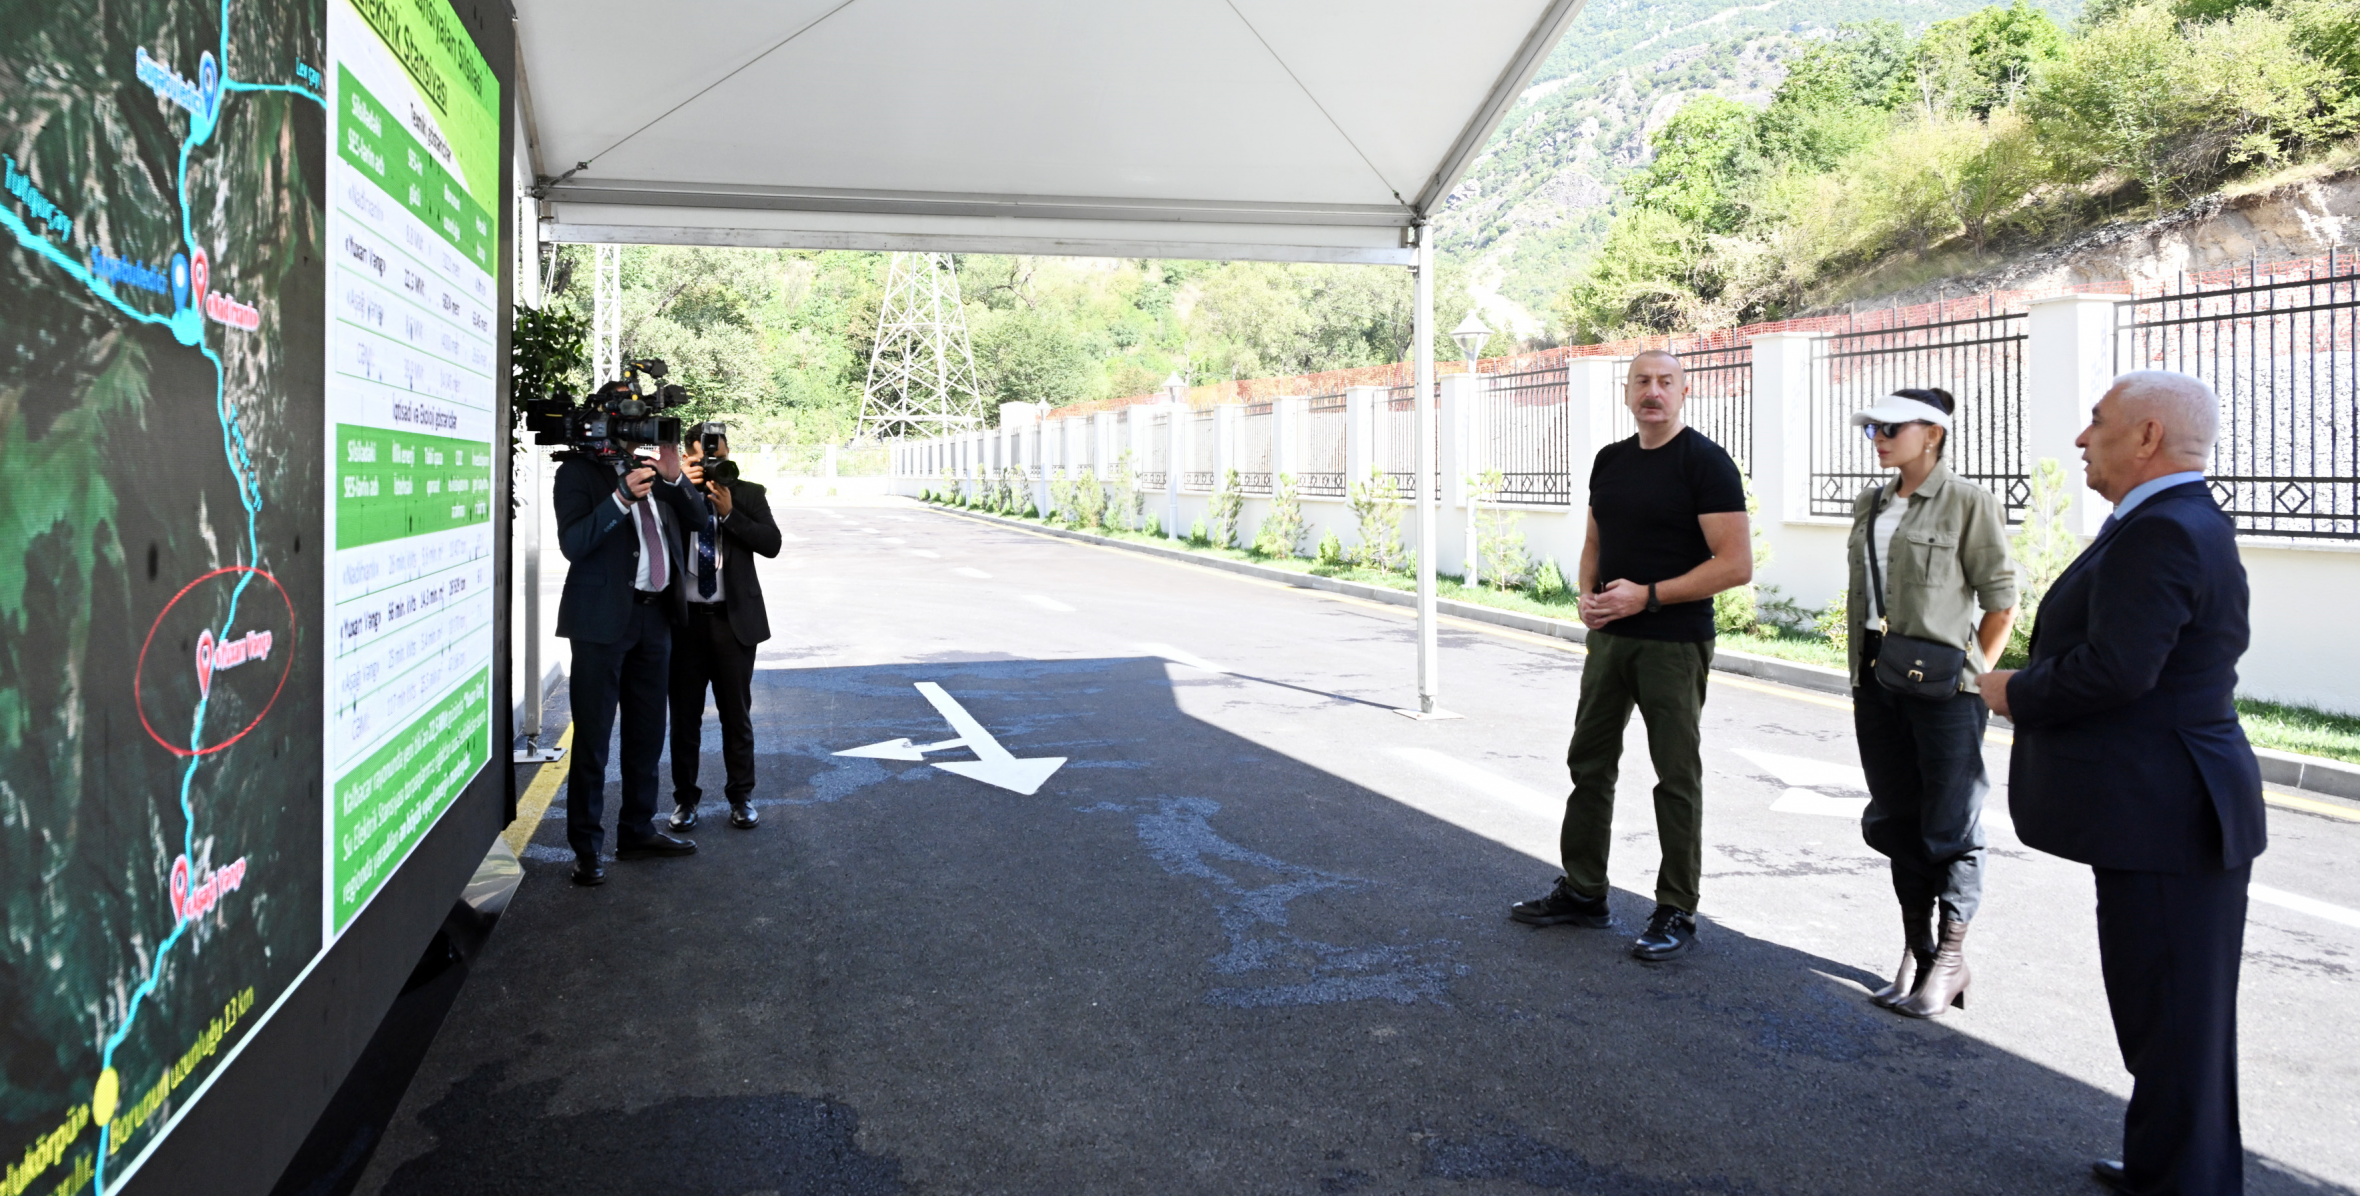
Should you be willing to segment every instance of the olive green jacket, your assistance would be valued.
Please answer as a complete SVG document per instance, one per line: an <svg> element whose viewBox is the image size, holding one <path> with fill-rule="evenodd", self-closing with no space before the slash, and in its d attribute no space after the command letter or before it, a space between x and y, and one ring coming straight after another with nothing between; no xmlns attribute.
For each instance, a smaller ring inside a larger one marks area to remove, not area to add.
<svg viewBox="0 0 2360 1196"><path fill-rule="evenodd" d="M1976 677L1993 666L1984 659L1976 635L1981 613L2012 609L2017 603L2015 567L2008 548L2005 512L1998 499L1980 487L1956 477L1946 465L1938 462L1917 492L1893 537L1890 558L1879 560L1892 599L1886 622L1887 631L1959 647L1967 653L1961 688L1976 692ZM1856 681L1863 676L1863 631L1870 621L1868 551L1873 520L1899 485L1898 477L1863 491L1856 500L1849 542L1849 673Z"/></svg>

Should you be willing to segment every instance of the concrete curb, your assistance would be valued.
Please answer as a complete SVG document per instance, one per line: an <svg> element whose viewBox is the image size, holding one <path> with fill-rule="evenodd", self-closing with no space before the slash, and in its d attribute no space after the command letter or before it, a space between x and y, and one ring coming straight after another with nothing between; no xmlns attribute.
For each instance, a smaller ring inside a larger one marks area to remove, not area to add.
<svg viewBox="0 0 2360 1196"><path fill-rule="evenodd" d="M1188 550L1137 543L980 512L923 504L929 510L1076 541L1131 551L1286 584L1413 608L1415 596L1401 591L1200 554ZM2360 765L2256 747L2263 781L2360 802ZM1721 648L1714 651L1714 670L1849 698L1849 680L1841 670ZM1437 599L1440 612L1458 618L1501 626L1578 643L1584 642L1586 629L1579 623L1448 599Z"/></svg>
<svg viewBox="0 0 2360 1196"><path fill-rule="evenodd" d="M1143 544L986 513L931 506L947 514L1081 542L1142 553L1289 585L1406 607L1415 607L1415 594L1387 588L1206 555L1183 549ZM1844 671L1717 647L1712 665L1715 670L1847 697L1851 691ZM1580 623L1438 597L1438 612L1457 618L1496 625L1577 643L1585 642L1587 629Z"/></svg>

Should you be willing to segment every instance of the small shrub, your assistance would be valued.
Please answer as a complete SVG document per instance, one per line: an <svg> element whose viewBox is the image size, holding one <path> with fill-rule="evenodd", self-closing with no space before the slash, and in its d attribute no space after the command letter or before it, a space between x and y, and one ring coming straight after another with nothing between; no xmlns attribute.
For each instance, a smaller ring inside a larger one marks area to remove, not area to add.
<svg viewBox="0 0 2360 1196"><path fill-rule="evenodd" d="M1805 607L1797 600L1784 594L1777 585L1765 584L1757 587L1756 602L1757 624L1796 634L1819 634L1818 625L1819 612Z"/></svg>
<svg viewBox="0 0 2360 1196"><path fill-rule="evenodd" d="M1061 476L1050 480L1050 490L1052 511L1045 516L1046 521L1072 524L1075 505L1074 488L1075 484L1073 479Z"/></svg>
<svg viewBox="0 0 2360 1196"><path fill-rule="evenodd" d="M1504 474L1494 467L1474 479L1470 499L1476 506L1477 557L1483 576L1496 588L1505 591L1529 583L1532 561L1525 549L1525 538L1520 529L1522 513L1501 511L1495 504L1487 511L1484 504L1492 503L1504 488Z"/></svg>
<svg viewBox="0 0 2360 1196"><path fill-rule="evenodd" d="M1228 469L1208 499L1211 539L1212 547L1236 548L1238 527L1242 514L1243 500L1238 473L1235 469Z"/></svg>
<svg viewBox="0 0 2360 1196"><path fill-rule="evenodd" d="M1367 481L1353 483L1348 489L1348 503L1356 521L1358 542L1352 553L1353 562L1366 567L1380 569L1402 569L1405 554L1401 536L1401 523L1404 506L1397 485L1391 476L1373 469Z"/></svg>
<svg viewBox="0 0 2360 1196"><path fill-rule="evenodd" d="M1714 619L1716 632L1721 635L1744 636L1753 634L1759 622L1756 596L1753 585L1749 584L1725 590L1714 595Z"/></svg>
<svg viewBox="0 0 2360 1196"><path fill-rule="evenodd" d="M1270 510L1257 531L1253 544L1254 551L1262 555L1283 558L1293 558L1308 528L1300 507L1299 488L1292 474L1280 472L1277 476Z"/></svg>
<svg viewBox="0 0 2360 1196"><path fill-rule="evenodd" d="M2080 553L2084 545L2065 525L2065 516L2073 498L2066 473L2059 460L2044 457L2033 468L2023 521L2010 540L2010 550L2017 567L2018 613L2000 660L1993 667L2020 667L2028 662L2029 645L2041 600L2055 581Z"/></svg>
<svg viewBox="0 0 2360 1196"><path fill-rule="evenodd" d="M1567 581L1559 567L1553 559L1544 559L1534 575L1533 592L1536 597L1549 601L1556 601L1565 596L1569 589Z"/></svg>
<svg viewBox="0 0 2360 1196"><path fill-rule="evenodd" d="M1318 565L1326 567L1341 567L1347 563L1347 554L1342 540L1330 529L1320 537L1315 549L1315 558Z"/></svg>
<svg viewBox="0 0 2360 1196"><path fill-rule="evenodd" d="M1193 547L1209 547L1212 543L1205 519L1199 518L1193 521L1186 541Z"/></svg>
<svg viewBox="0 0 2360 1196"><path fill-rule="evenodd" d="M1074 485L1075 511L1075 526L1079 528L1096 529L1104 526L1109 501L1107 491L1093 471L1084 471Z"/></svg>
<svg viewBox="0 0 2360 1196"><path fill-rule="evenodd" d="M1144 496L1140 488L1138 474L1134 464L1132 451L1125 447L1118 456L1107 521L1110 526L1123 531L1138 531L1144 516Z"/></svg>
<svg viewBox="0 0 2360 1196"><path fill-rule="evenodd" d="M1839 651L1848 651L1849 615L1848 587L1839 590L1835 596L1819 614L1814 622L1814 630L1832 644Z"/></svg>

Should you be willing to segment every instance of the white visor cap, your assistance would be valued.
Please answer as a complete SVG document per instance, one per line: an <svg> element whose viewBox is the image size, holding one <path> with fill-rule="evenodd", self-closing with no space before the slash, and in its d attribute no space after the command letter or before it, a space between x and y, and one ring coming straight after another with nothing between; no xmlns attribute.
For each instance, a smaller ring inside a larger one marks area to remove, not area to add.
<svg viewBox="0 0 2360 1196"><path fill-rule="evenodd" d="M1890 394L1868 407L1850 415L1850 423L1857 427L1887 423L1897 424L1921 421L1947 429L1952 427L1952 417L1937 407L1920 400L1897 394Z"/></svg>

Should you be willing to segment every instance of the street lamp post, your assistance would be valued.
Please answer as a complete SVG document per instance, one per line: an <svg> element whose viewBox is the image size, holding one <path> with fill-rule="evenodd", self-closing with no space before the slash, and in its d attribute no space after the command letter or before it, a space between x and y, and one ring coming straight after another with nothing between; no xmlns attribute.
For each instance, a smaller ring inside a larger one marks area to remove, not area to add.
<svg viewBox="0 0 2360 1196"><path fill-rule="evenodd" d="M1459 454L1461 464L1469 471L1463 482L1468 489L1465 533L1467 548L1464 585L1471 590L1480 584L1480 553L1477 476L1479 434L1483 427L1484 410L1479 389L1467 397L1470 405L1459 422L1461 444L1466 446ZM1481 386L1476 358L1492 332L1471 309L1450 335L1462 350L1470 376Z"/></svg>

